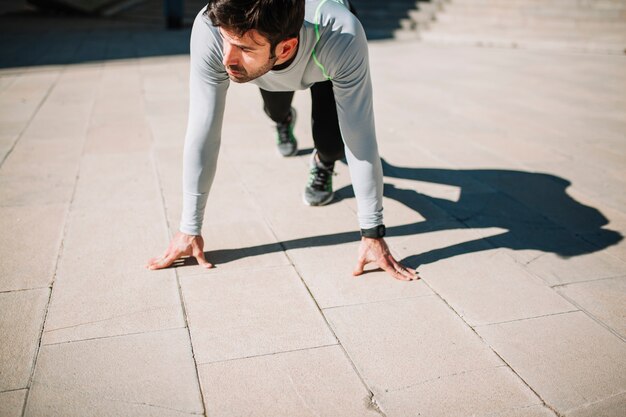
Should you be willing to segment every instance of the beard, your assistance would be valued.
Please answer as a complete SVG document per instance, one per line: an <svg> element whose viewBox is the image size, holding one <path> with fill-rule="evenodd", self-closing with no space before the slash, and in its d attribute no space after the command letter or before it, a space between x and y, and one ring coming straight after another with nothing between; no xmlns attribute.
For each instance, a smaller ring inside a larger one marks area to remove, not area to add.
<svg viewBox="0 0 626 417"><path fill-rule="evenodd" d="M276 57L270 57L266 63L262 66L258 68L251 71L246 70L243 66L234 65L230 65L226 67L227 72L229 79L237 83L245 83L253 80L260 77L268 72L272 69L276 62L278 58Z"/></svg>

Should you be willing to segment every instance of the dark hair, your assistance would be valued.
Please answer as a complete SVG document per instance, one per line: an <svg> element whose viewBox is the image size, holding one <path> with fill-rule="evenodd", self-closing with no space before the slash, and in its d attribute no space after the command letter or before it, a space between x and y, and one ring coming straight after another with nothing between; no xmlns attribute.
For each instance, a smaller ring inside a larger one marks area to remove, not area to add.
<svg viewBox="0 0 626 417"><path fill-rule="evenodd" d="M304 22L305 0L209 0L205 14L209 17L213 25L217 27L223 27L229 31L233 31L240 36L253 29L269 40L272 54L278 43L286 39L297 37Z"/></svg>

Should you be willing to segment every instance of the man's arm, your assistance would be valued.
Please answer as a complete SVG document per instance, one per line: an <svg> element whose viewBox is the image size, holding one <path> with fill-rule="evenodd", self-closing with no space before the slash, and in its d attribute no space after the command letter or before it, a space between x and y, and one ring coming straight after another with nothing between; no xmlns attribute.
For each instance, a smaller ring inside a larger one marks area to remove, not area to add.
<svg viewBox="0 0 626 417"><path fill-rule="evenodd" d="M362 27L356 18L351 16L345 22L347 26L342 29L342 34L337 36L338 42L328 49L329 53L320 57L328 64L336 102L339 122L346 149L346 154L358 209L358 218L361 229L373 229L383 224L382 210L383 186L382 167L377 146L373 108L372 87L369 69L367 41ZM361 275L366 264L372 262L397 279L404 280L419 279L417 272L398 263L391 253L384 239L380 237L362 237L357 265L353 274ZM345 34L351 33L352 37Z"/></svg>
<svg viewBox="0 0 626 417"><path fill-rule="evenodd" d="M173 238L168 248L160 258L152 258L146 266L150 269L160 269L170 265L181 256L194 256L200 265L209 268L213 266L204 258L203 250L204 242L201 236L202 222L209 191L214 178L219 150L226 92L229 84L228 78L221 62L221 40L201 12L196 18L193 26L190 45L190 81L189 88L190 100L188 121L183 156L183 207L179 232Z"/></svg>

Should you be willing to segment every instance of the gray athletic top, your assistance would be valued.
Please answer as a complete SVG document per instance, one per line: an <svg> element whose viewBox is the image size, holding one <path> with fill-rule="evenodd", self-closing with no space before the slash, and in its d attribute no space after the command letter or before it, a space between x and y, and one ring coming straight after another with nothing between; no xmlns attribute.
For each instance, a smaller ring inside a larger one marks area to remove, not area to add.
<svg viewBox="0 0 626 417"><path fill-rule="evenodd" d="M366 38L361 24L340 0L306 0L305 22L299 33L299 46L294 60L286 69L269 72L251 82L268 91L290 91L307 89L317 82L331 79L337 107L338 117L358 209L358 220L361 228L371 228L382 224L382 170L376 139ZM199 236L209 191L214 177L221 138L221 132L226 93L229 85L229 79L222 62L222 39L218 30L204 14L204 8L196 17L191 34L190 105L183 160L183 205L180 232Z"/></svg>

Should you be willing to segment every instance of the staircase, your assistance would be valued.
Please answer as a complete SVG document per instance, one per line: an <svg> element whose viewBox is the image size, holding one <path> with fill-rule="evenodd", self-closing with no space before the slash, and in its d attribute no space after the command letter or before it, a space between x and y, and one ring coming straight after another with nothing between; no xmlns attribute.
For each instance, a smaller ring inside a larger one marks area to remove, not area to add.
<svg viewBox="0 0 626 417"><path fill-rule="evenodd" d="M543 49L623 54L626 52L626 0L433 0L429 3L419 3L414 16L427 21L421 24L418 20L415 25L416 32L422 40L429 42L459 43L486 46Z"/></svg>

